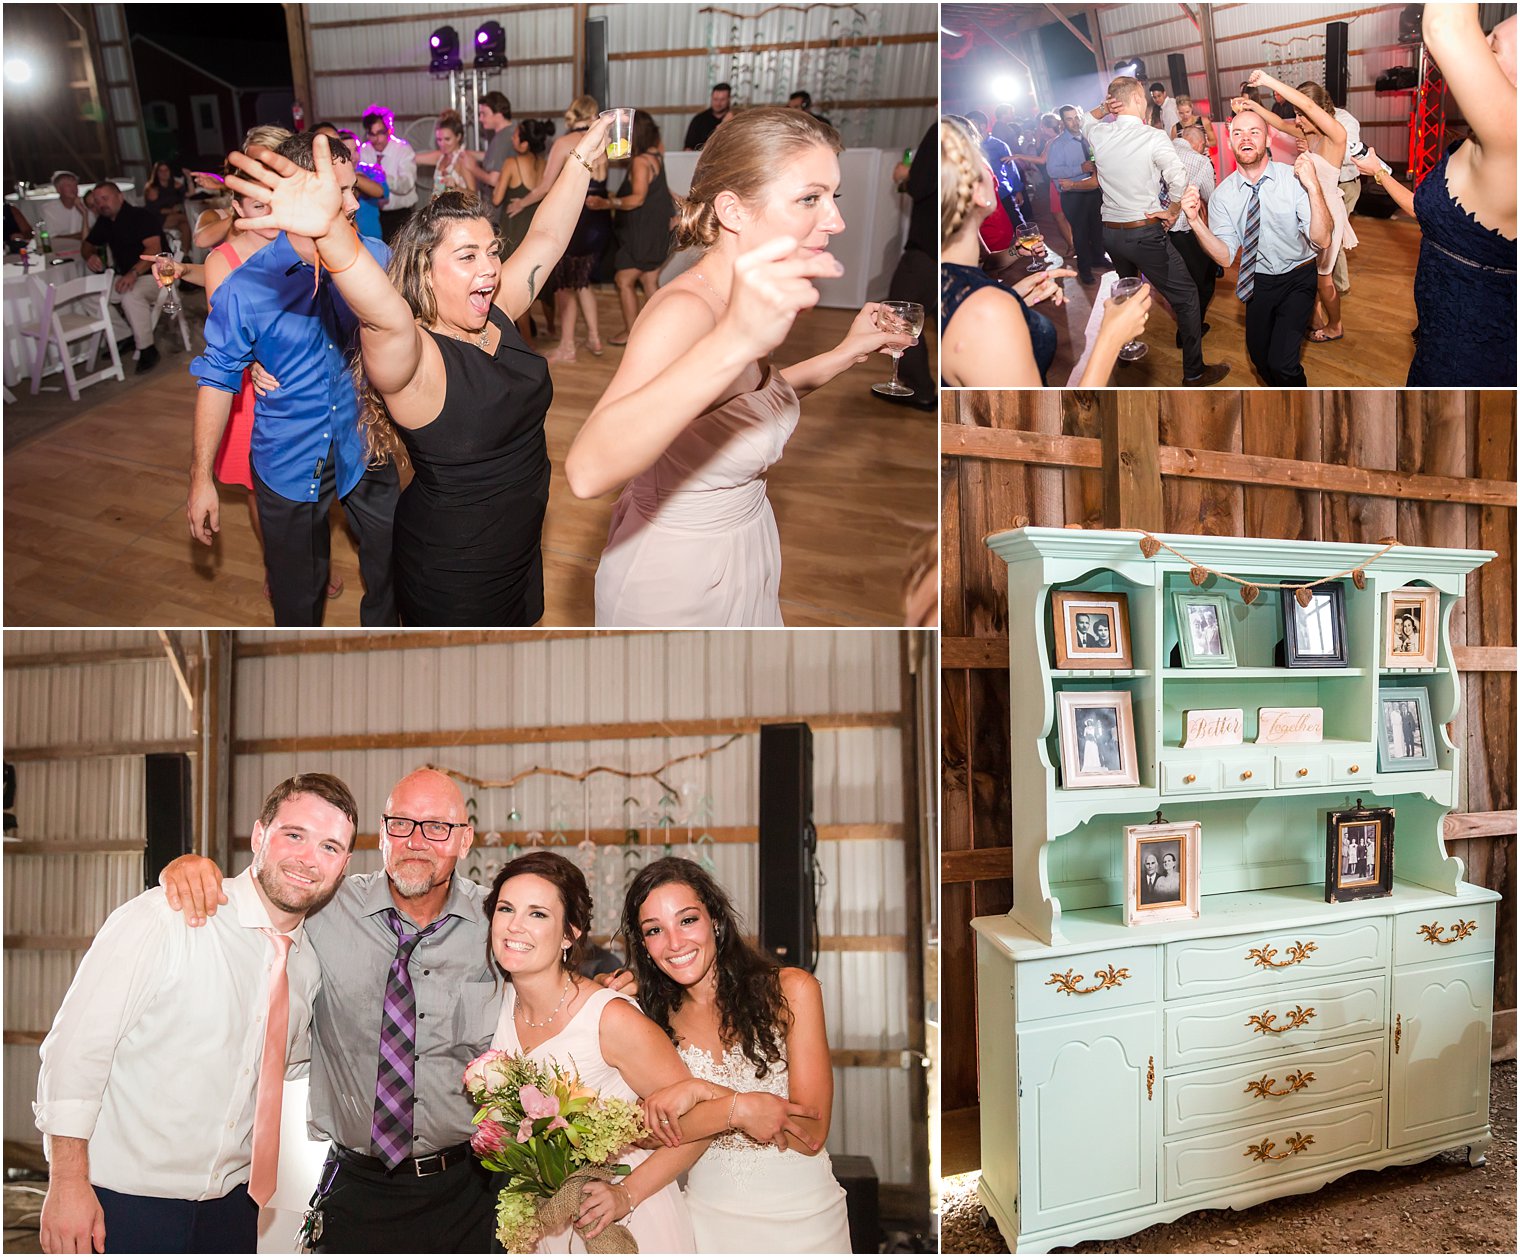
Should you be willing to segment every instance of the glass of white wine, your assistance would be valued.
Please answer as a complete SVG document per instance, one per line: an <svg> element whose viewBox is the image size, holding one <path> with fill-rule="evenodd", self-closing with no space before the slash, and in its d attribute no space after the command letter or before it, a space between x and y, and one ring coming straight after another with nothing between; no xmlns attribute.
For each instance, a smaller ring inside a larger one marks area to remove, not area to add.
<svg viewBox="0 0 1520 1257"><path fill-rule="evenodd" d="M162 310L163 314L171 319L177 317L181 311L176 288L177 263L169 252L161 252L154 263L153 272L159 286L168 290Z"/></svg>
<svg viewBox="0 0 1520 1257"><path fill-rule="evenodd" d="M1044 252L1044 243L1042 229L1032 221L1026 221L1019 225L1017 233L1017 247L1029 253L1031 260L1026 270L1031 273L1045 269Z"/></svg>
<svg viewBox="0 0 1520 1257"><path fill-rule="evenodd" d="M876 314L876 324L880 330L918 337L922 331L925 315L924 307L920 303L901 301L886 301L880 303ZM893 359L893 372L891 381L873 384L871 389L876 393L889 396L905 397L914 395L913 389L899 382L898 371L903 349L894 349L889 351Z"/></svg>
<svg viewBox="0 0 1520 1257"><path fill-rule="evenodd" d="M1122 303L1137 293L1147 281L1141 276L1118 279L1112 290L1112 299L1117 303ZM1148 348L1142 341L1132 340L1123 345L1118 354L1119 359L1125 361L1135 361L1147 355Z"/></svg>

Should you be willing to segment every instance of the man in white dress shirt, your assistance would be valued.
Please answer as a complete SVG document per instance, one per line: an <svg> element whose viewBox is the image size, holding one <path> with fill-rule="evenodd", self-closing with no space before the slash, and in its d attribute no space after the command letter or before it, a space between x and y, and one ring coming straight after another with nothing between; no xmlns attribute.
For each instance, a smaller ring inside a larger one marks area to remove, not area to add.
<svg viewBox="0 0 1520 1257"><path fill-rule="evenodd" d="M1109 84L1106 101L1082 116L1082 133L1092 148L1102 197L1103 245L1122 277L1141 275L1169 301L1177 321L1185 386L1207 386L1222 380L1230 372L1227 364L1205 365L1202 348L1202 321L1197 290L1183 260L1168 237L1187 184L1185 168L1170 140L1161 132L1144 124L1147 107L1145 89L1136 78L1120 75ZM1168 204L1163 205L1160 194L1164 186Z"/></svg>
<svg viewBox="0 0 1520 1257"><path fill-rule="evenodd" d="M1198 291L1201 317L1205 319L1215 291L1216 263L1203 249L1192 229L1186 213L1179 215L1171 230L1172 243L1182 257ZM1193 126L1185 129L1172 143L1186 170L1188 186L1198 188L1201 199L1206 205L1215 187L1215 171L1206 154L1202 126Z"/></svg>
<svg viewBox="0 0 1520 1257"><path fill-rule="evenodd" d="M1159 111L1160 129L1168 139L1172 138L1173 130L1181 120L1175 99L1169 97L1164 84L1157 81L1150 84L1148 94L1151 102Z"/></svg>
<svg viewBox="0 0 1520 1257"><path fill-rule="evenodd" d="M388 245L410 216L417 203L415 153L407 142L391 133L390 114L372 110L362 117L363 140L359 149L358 163L362 165L379 165L385 173L387 196L382 203L380 215L383 241Z"/></svg>
<svg viewBox="0 0 1520 1257"><path fill-rule="evenodd" d="M48 231L54 250L77 251L96 218L79 197L79 178L73 171L59 170L52 177L53 185L60 198L42 203L42 220Z"/></svg>
<svg viewBox="0 0 1520 1257"><path fill-rule="evenodd" d="M49 1158L50 1180L39 1226L43 1252L254 1252L259 1208L272 1193L278 1156L279 1096L287 1068L298 1072L309 1056L309 1031L319 979L319 965L301 927L306 914L331 898L345 870L358 824L353 796L342 782L323 773L290 777L270 792L252 834L253 862L247 871L222 883L232 909L201 930L186 930L159 888L147 892L112 912L86 953L40 1052L42 1061L33 1113ZM261 1087L262 1067L267 1060L279 1071Z"/></svg>

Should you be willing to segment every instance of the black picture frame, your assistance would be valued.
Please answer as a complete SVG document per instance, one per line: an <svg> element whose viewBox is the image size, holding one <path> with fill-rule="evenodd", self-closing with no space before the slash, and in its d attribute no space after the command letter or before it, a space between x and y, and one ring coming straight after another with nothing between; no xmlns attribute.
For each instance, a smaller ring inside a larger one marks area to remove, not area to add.
<svg viewBox="0 0 1520 1257"><path fill-rule="evenodd" d="M1301 608L1291 586L1312 584L1309 580L1284 579L1280 600L1282 623L1282 664L1289 668L1343 668L1348 666L1346 631L1345 591L1343 583L1339 581L1316 585L1309 591L1313 600L1309 608ZM1323 643L1323 632L1328 632L1332 639L1325 653L1315 653ZM1311 616L1315 617L1314 634L1308 631L1304 621ZM1325 606L1317 606L1323 599Z"/></svg>
<svg viewBox="0 0 1520 1257"><path fill-rule="evenodd" d="M1326 903L1335 903L1390 896L1392 891L1393 873L1395 810L1390 807L1364 807L1359 798L1355 808L1326 813Z"/></svg>

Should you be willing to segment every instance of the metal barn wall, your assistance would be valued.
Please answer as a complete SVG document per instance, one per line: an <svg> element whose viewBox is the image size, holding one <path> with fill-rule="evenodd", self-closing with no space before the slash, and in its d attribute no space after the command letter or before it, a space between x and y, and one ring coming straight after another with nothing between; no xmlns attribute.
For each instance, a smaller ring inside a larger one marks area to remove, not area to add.
<svg viewBox="0 0 1520 1257"><path fill-rule="evenodd" d="M118 648L161 649L154 633L13 632L5 634L4 741L6 755L90 744L120 752L79 758L15 758L17 844L6 843L4 860L4 1031L4 1139L38 1143L30 1109L36 1086L38 1033L48 1028L83 952L78 942L89 939L111 911L142 890L145 827L143 751L187 740L192 732L190 715L166 658L17 667L24 657ZM78 850L126 846L127 850ZM49 853L49 844L69 848Z"/></svg>
<svg viewBox="0 0 1520 1257"><path fill-rule="evenodd" d="M700 5L642 3L519 7L496 14L505 29L508 70L492 76L491 86L508 94L517 117L559 117L575 94L578 11L608 19L609 76L614 102L651 111L670 150L680 149L689 118L706 105L713 82L730 80L739 106L784 102L792 90L808 89L851 146L894 150L917 144L936 112L930 101L937 95L937 5L923 4L776 6L741 4L718 9ZM426 69L427 38L439 25L454 25L468 54L474 30L487 16L482 10L410 4L306 5L315 116L352 124L368 104L380 102L396 112L400 126L415 148L432 148L431 121L446 104L447 84L430 78ZM828 51L829 40L921 35L916 42L871 44ZM727 45L756 46L797 42L812 47L720 55L706 50ZM927 103L834 109L825 101L923 101ZM701 49L700 55L649 55Z"/></svg>
<svg viewBox="0 0 1520 1257"><path fill-rule="evenodd" d="M1264 68L1292 86L1310 80L1324 84L1325 25L1334 20L1348 23L1348 109L1362 124L1364 140L1392 163L1407 159L1411 95L1374 92L1375 79L1391 66L1413 64L1417 48L1397 43L1400 4L1374 8L1352 4L1310 3L1287 5L1251 3L1211 6L1221 91L1232 95L1253 68ZM1192 96L1209 100L1211 117L1217 120L1228 115L1228 100L1214 100L1207 82L1198 28L1177 5L1145 4L1098 8L1097 14L1109 65L1129 57L1143 57L1149 77L1169 83L1166 54L1180 51L1186 59Z"/></svg>

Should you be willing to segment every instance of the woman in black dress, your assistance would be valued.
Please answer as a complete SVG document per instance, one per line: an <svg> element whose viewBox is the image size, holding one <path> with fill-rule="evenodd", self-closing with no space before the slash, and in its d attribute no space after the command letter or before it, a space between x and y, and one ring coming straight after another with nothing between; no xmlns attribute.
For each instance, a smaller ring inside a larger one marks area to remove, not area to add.
<svg viewBox="0 0 1520 1257"><path fill-rule="evenodd" d="M577 145L520 246L505 263L486 209L473 193L448 191L420 209L396 236L387 275L361 246L343 211L343 195L323 138L316 141L314 173L269 153L262 162L238 153L229 159L251 177L229 179L229 187L268 203L270 215L239 227L272 227L315 239L321 263L361 322L357 368L367 449L373 459L410 459L416 474L397 505L394 534L395 580L400 617L408 625L527 626L543 616L541 532L550 483L543 424L553 394L544 359L528 349L513 326L569 243L584 201L592 161L602 153L609 122L595 121Z"/></svg>
<svg viewBox="0 0 1520 1257"><path fill-rule="evenodd" d="M673 237L671 223L675 208L665 175L663 149L660 132L651 115L642 110L635 110L632 132L632 158L619 192L609 198L588 197L588 209L614 211L613 234L616 244L614 279L625 324L623 335L608 340L613 346L625 345L639 310L637 291L642 286L646 301L657 292L660 272L671 252Z"/></svg>

